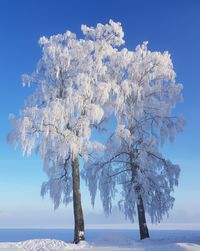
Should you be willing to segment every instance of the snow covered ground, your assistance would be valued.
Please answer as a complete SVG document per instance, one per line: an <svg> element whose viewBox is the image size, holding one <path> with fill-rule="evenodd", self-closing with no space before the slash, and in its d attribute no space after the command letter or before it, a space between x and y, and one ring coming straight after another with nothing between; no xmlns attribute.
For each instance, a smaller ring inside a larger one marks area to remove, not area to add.
<svg viewBox="0 0 200 251"><path fill-rule="evenodd" d="M200 231L152 231L152 239L140 241L130 235L131 231L128 232L123 230L100 230L91 230L90 234L88 237L88 242L83 242L77 245L73 244L69 242L65 242L61 240L51 239L34 239L25 241L15 242L0 242L0 251L63 251L71 250L84 251L139 251L200 251Z"/></svg>

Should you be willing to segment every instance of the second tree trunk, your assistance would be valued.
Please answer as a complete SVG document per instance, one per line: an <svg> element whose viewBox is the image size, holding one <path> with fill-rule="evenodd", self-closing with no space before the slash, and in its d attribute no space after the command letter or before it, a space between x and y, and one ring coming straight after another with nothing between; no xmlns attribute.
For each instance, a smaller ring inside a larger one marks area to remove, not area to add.
<svg viewBox="0 0 200 251"><path fill-rule="evenodd" d="M138 196L137 204L138 218L140 233L140 238L141 240L147 238L149 238L149 234L146 222L145 213L143 202L141 195Z"/></svg>
<svg viewBox="0 0 200 251"><path fill-rule="evenodd" d="M80 182L79 163L78 158L74 158L76 159L72 160L72 170L73 188L73 199L74 217L74 222L75 226L74 233L74 243L79 243L80 241L85 239L84 234L84 223L82 207L81 202L80 186Z"/></svg>

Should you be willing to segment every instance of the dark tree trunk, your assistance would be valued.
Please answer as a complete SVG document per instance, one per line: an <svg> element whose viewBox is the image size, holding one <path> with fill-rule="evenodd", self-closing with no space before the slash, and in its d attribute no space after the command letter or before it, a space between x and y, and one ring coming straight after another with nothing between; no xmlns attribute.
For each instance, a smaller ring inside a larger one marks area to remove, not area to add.
<svg viewBox="0 0 200 251"><path fill-rule="evenodd" d="M72 162L72 170L73 188L73 199L74 217L74 222L75 226L74 233L74 243L79 243L80 241L85 239L84 234L84 223L82 207L81 202L80 186L80 182L79 163L78 158L75 158Z"/></svg>
<svg viewBox="0 0 200 251"><path fill-rule="evenodd" d="M146 222L145 212L143 202L141 195L138 196L137 204L138 218L140 234L140 238L141 240L147 238L149 238L149 234Z"/></svg>
<svg viewBox="0 0 200 251"><path fill-rule="evenodd" d="M135 194L137 197L137 203L138 219L140 235L140 239L142 240L146 238L149 238L149 234L146 222L145 211L142 197L140 192L141 190L139 183L134 186ZM135 159L135 154L133 151L130 156L130 160L132 173L132 181L134 184L137 180L137 173L139 169L139 166L136 164ZM131 135L133 136L133 128L130 128Z"/></svg>

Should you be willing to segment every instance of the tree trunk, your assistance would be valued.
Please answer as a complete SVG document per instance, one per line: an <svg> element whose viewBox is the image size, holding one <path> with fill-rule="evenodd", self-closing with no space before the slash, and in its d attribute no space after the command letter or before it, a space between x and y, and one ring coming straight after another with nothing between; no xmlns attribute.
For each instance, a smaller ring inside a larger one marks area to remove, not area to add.
<svg viewBox="0 0 200 251"><path fill-rule="evenodd" d="M137 204L138 218L140 233L140 238L141 240L147 238L149 238L149 234L146 222L145 213L143 202L141 195L138 196Z"/></svg>
<svg viewBox="0 0 200 251"><path fill-rule="evenodd" d="M145 211L142 197L140 193L141 189L139 184L137 184L134 186L135 194L137 197L137 203L138 219L140 235L140 239L142 240L146 238L149 238L149 234L146 222ZM137 179L137 174L139 167L135 162L135 155L133 152L130 156L130 160L132 173L132 182L135 183ZM130 129L131 135L133 135L133 130L132 128Z"/></svg>
<svg viewBox="0 0 200 251"><path fill-rule="evenodd" d="M74 158L76 159L72 160L72 170L73 188L73 200L74 218L74 222L75 226L74 233L74 243L79 243L80 241L85 239L84 234L84 223L82 207L81 203L80 184L80 180L79 165L78 158Z"/></svg>

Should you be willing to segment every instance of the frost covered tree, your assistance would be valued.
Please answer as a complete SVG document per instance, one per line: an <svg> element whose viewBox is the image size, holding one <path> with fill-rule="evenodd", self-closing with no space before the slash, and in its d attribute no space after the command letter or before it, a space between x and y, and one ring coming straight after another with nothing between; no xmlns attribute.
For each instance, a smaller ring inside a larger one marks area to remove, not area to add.
<svg viewBox="0 0 200 251"><path fill-rule="evenodd" d="M65 33L52 36L49 39L45 37L40 38L39 43L42 48L42 56L38 63L35 71L30 75L23 75L23 84L35 86L35 90L32 96L28 98L25 103L25 107L21 110L19 118L12 116L13 130L8 137L8 141L16 146L21 145L23 153L29 155L35 149L44 161L44 170L48 176L48 181L43 183L41 190L42 197L48 192L53 202L56 210L62 201L66 205L73 200L75 229L74 234L74 243L84 240L84 222L81 202L79 164L79 158L87 159L90 152L102 150L103 145L97 141L91 140L91 133L92 128L98 128L101 123L104 119L104 111L105 105L108 100L112 84L109 80L107 67L108 63L108 59L115 51L115 47L120 46L123 42L123 33L120 23L116 23L111 20L107 25L98 24L95 28L82 25L83 39L77 39L76 35L68 31Z"/></svg>
<svg viewBox="0 0 200 251"><path fill-rule="evenodd" d="M141 239L148 238L149 236L145 215L146 211L149 215L152 222L160 222L163 216L168 214L169 210L173 207L174 201L172 194L174 186L178 185L178 179L180 170L179 166L166 159L162 155L160 151L160 147L168 137L173 142L175 133L181 131L185 120L181 117L175 117L172 112L177 102L181 101L181 95L182 85L175 82L175 74L169 53L151 52L147 47L147 41L141 45L137 46L135 51L130 51L126 49L117 50L109 59L109 65L110 81L112 81L112 95L110 95L110 101L113 107L117 125L115 131L111 133L107 141L104 153L98 154L94 154L87 164L86 169L85 177L89 186L93 204L94 204L97 187L100 191L100 194L105 212L110 213L112 208L113 198L115 198L117 191L120 191L119 208L125 213L123 214L133 222L137 211Z"/></svg>

